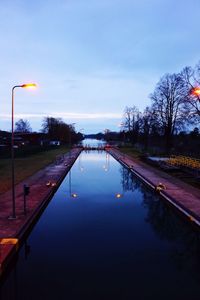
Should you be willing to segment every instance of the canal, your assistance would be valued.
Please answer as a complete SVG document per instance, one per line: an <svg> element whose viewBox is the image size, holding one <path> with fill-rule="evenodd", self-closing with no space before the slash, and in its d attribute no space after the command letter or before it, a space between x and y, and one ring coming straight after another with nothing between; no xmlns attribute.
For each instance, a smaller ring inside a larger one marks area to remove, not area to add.
<svg viewBox="0 0 200 300"><path fill-rule="evenodd" d="M0 299L30 299L97 299L182 299L200 299L200 239L199 232L179 216L158 197L108 154L104 152L90 151L81 154L57 191L22 247L10 270L1 280L0 293Z"/></svg>

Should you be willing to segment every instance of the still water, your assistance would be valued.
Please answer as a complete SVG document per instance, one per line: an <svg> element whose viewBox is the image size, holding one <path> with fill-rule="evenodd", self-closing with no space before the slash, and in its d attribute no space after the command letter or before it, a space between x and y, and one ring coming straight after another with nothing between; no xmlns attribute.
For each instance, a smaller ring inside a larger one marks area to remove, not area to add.
<svg viewBox="0 0 200 300"><path fill-rule="evenodd" d="M104 140L100 140L88 138L87 138L83 140L82 143L83 146L98 147L104 146L106 143L106 141Z"/></svg>
<svg viewBox="0 0 200 300"><path fill-rule="evenodd" d="M5 277L1 285L0 294L1 299L29 299L56 299L60 300L65 299L154 299L189 299L193 300L200 299L200 237L198 232L179 217L160 199L147 188L127 170L109 155L104 152L89 151L91 152L81 154L32 231L25 244L21 249L17 260L10 271Z"/></svg>

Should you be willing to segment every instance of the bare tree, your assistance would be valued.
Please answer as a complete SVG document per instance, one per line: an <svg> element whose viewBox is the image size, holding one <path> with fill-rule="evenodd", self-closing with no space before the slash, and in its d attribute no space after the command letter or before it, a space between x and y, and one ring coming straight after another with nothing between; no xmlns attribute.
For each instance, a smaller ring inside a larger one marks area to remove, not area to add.
<svg viewBox="0 0 200 300"><path fill-rule="evenodd" d="M193 119L198 118L199 120L200 112L200 94L196 93L193 93L196 87L200 87L200 61L193 70L191 67L185 67L181 73L182 78L183 78L185 90L185 106L189 113L189 116Z"/></svg>
<svg viewBox="0 0 200 300"><path fill-rule="evenodd" d="M62 121L60 118L49 117L45 117L43 120L42 127L42 132L46 133L48 135L50 139L59 139L59 128Z"/></svg>
<svg viewBox="0 0 200 300"><path fill-rule="evenodd" d="M133 108L129 107L126 107L124 111L124 115L123 118L124 116L123 124L124 128L129 132L131 131L132 118L133 112Z"/></svg>
<svg viewBox="0 0 200 300"><path fill-rule="evenodd" d="M149 142L149 138L153 127L154 121L154 116L152 110L148 107L146 107L144 111L141 115L140 122L140 126L141 134L143 135L144 145L145 150L147 150Z"/></svg>
<svg viewBox="0 0 200 300"><path fill-rule="evenodd" d="M15 132L24 133L28 133L32 131L30 124L28 120L19 119L15 124Z"/></svg>
<svg viewBox="0 0 200 300"><path fill-rule="evenodd" d="M140 113L137 107L135 106L131 107L126 107L124 111L123 122L123 126L125 130L126 131L127 131L129 137L132 143L134 144L136 143L138 139L139 131L140 125L139 127L140 117Z"/></svg>
<svg viewBox="0 0 200 300"><path fill-rule="evenodd" d="M156 87L154 93L150 95L152 102L152 109L162 130L162 134L164 135L165 139L166 149L168 153L171 149L172 143L172 139L174 132L177 127L181 127L184 123L186 119L186 112L184 108L185 93L184 82L181 74L166 74L161 78Z"/></svg>

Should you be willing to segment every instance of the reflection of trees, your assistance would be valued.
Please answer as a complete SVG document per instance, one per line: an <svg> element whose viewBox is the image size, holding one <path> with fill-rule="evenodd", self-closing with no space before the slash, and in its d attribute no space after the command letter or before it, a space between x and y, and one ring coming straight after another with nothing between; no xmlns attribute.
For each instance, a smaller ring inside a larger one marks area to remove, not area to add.
<svg viewBox="0 0 200 300"><path fill-rule="evenodd" d="M146 221L151 224L154 231L159 237L161 239L170 242L169 247L170 256L174 263L178 269L186 271L191 272L191 276L194 276L200 278L199 270L200 266L200 232L195 228L194 228L182 220L181 217L178 217L171 207L167 206L164 202L164 200L157 198L159 197L146 190L143 190L143 203L147 210L147 214Z"/></svg>
<svg viewBox="0 0 200 300"><path fill-rule="evenodd" d="M153 228L159 236L159 238L164 239L166 239L172 241L179 235L175 229L179 226L177 218L173 215L172 216L168 206L164 205L162 201L158 198L158 196L154 194L147 191L143 191L143 202L144 206L148 209L147 214L146 221L151 224Z"/></svg>
<svg viewBox="0 0 200 300"><path fill-rule="evenodd" d="M167 243L165 249L167 248L171 259L174 265L180 270L191 274L192 277L196 277L196 279L200 280L200 231L193 227L179 216L176 213L172 208L165 203L164 199L162 199L156 194L144 187L140 180L138 180L130 170L123 167L120 168L121 178L121 183L124 191L130 191L139 190L143 195L143 205L146 210L146 216L145 221L150 224L154 232L159 239Z"/></svg>
<svg viewBox="0 0 200 300"><path fill-rule="evenodd" d="M137 189L140 189L141 183L138 179L136 179L132 172L128 169L122 166L121 166L120 170L121 178L121 182L123 189L123 191L133 191Z"/></svg>
<svg viewBox="0 0 200 300"><path fill-rule="evenodd" d="M174 210L163 201L165 200L158 197L158 196L143 186L140 180L137 179L131 171L123 167L120 168L121 177L121 181L124 191L130 191L139 190L143 195L143 205L146 209L147 213L145 220L149 223L158 237L162 240L169 242L169 248L171 252L171 256L172 258L179 268L194 268L197 270L200 266L200 231L193 227L176 214Z"/></svg>

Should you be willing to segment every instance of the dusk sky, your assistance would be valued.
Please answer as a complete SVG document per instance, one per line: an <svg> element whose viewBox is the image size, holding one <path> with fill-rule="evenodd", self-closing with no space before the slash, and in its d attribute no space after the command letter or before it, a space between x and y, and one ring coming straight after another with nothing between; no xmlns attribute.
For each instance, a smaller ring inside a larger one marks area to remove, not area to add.
<svg viewBox="0 0 200 300"><path fill-rule="evenodd" d="M66 123L75 123L76 130L84 129L83 133L93 133L102 132L106 128L118 131L125 106L135 105L142 111L150 102L149 95L154 89L161 76L167 73L179 72L187 65L194 66L200 59L200 41L199 36L200 0L83 0L46 0L42 1L8 0L0 0L0 36L1 40L0 53L0 70L1 74L0 87L0 130L11 130L11 90L14 85L29 82L34 82L38 84L38 90L15 89L15 122L20 118L28 119L33 130L40 130L43 116L61 117Z"/></svg>

